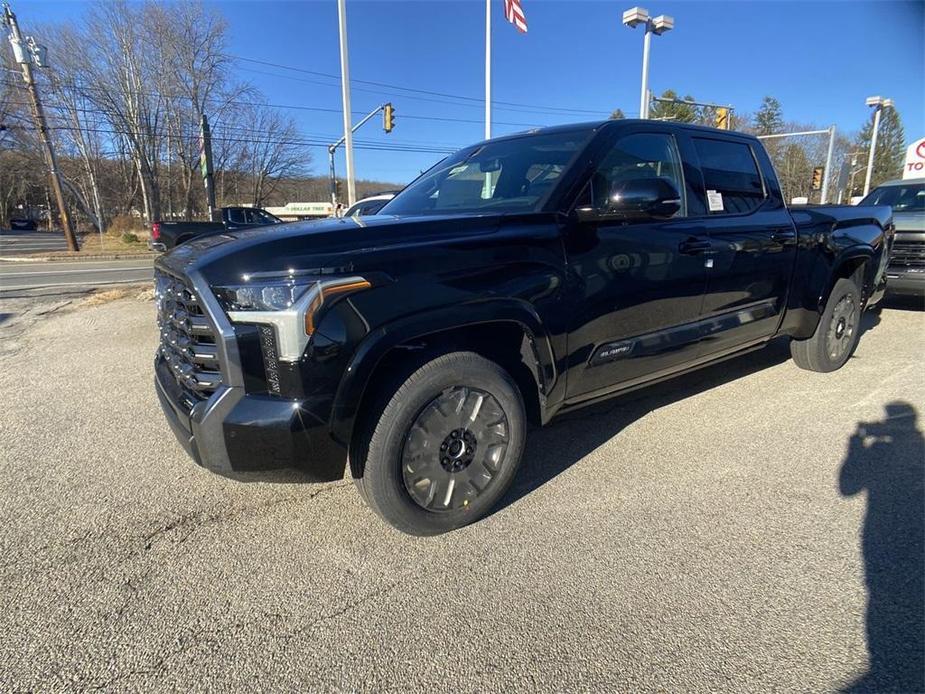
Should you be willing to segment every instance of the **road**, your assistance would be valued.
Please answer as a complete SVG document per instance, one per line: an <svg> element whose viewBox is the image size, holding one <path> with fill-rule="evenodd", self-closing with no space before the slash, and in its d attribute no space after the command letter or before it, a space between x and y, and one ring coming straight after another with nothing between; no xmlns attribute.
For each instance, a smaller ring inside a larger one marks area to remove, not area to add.
<svg viewBox="0 0 925 694"><path fill-rule="evenodd" d="M153 278L152 259L135 259L126 260L29 262L0 262L0 298L25 291L44 290L48 293L59 292L74 288L103 286L112 284L133 283L149 280Z"/></svg>
<svg viewBox="0 0 925 694"><path fill-rule="evenodd" d="M5 230L0 230L0 256L6 256L25 255L44 252L61 251L68 249L62 232L19 231Z"/></svg>
<svg viewBox="0 0 925 694"><path fill-rule="evenodd" d="M434 539L407 538L379 522L362 504L350 481L310 486L294 473L242 481L228 480L195 467L175 441L155 402L151 366L156 340L153 303L129 299L91 307L67 306L33 323L0 358L0 386L4 405L0 431L0 690L272 690L386 692L685 691L831 691L856 684L862 690L922 690L923 459L922 416L925 411L925 313L890 309L866 319L867 331L854 358L835 374L813 374L795 368L783 344L571 415L529 435L523 470L500 510L471 527Z"/></svg>

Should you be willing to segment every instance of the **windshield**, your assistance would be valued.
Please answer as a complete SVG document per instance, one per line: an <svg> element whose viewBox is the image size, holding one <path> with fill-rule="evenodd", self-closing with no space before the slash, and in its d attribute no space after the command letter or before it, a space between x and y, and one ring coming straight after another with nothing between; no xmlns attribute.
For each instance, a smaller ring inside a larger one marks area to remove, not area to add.
<svg viewBox="0 0 925 694"><path fill-rule="evenodd" d="M350 217L372 215L376 214L390 200L384 199L361 201L355 204L344 213L343 217Z"/></svg>
<svg viewBox="0 0 925 694"><path fill-rule="evenodd" d="M925 211L925 183L909 184L885 186L877 188L861 201L861 205L886 205L891 206L894 212L907 211Z"/></svg>
<svg viewBox="0 0 925 694"><path fill-rule="evenodd" d="M530 135L491 142L461 150L442 161L403 190L381 210L381 214L414 215L466 212L499 213L536 211L559 180L571 161L584 146L594 131L588 129L555 133Z"/></svg>

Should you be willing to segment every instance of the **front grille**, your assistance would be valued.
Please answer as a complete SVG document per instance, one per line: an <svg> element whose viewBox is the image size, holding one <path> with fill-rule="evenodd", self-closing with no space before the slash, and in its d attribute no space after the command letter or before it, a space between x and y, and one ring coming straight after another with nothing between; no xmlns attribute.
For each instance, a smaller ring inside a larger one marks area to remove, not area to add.
<svg viewBox="0 0 925 694"><path fill-rule="evenodd" d="M900 241L894 241L889 263L891 267L925 267L925 241L912 241L902 240Z"/></svg>
<svg viewBox="0 0 925 694"><path fill-rule="evenodd" d="M181 280L171 275L156 270L155 275L155 290L157 305L157 318L160 329L160 353L179 385L198 399L208 398L222 382L216 336L194 292Z"/></svg>

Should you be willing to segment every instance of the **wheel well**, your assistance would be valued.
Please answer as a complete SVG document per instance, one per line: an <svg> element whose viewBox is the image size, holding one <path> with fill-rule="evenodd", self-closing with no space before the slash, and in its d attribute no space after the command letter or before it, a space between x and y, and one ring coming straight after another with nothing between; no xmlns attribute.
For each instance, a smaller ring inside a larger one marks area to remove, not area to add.
<svg viewBox="0 0 925 694"><path fill-rule="evenodd" d="M832 279L829 289L830 294L838 279L852 279L857 285L861 294L862 301L865 301L867 296L865 275L864 268L869 258L861 256L848 259L839 265Z"/></svg>
<svg viewBox="0 0 925 694"><path fill-rule="evenodd" d="M380 410L385 406L384 400L418 367L442 354L460 351L472 351L497 363L509 373L521 392L529 421L536 424L540 423L540 391L534 372L524 359L533 359L530 343L531 336L521 324L511 321L499 321L471 325L440 331L409 340L390 349L379 361L365 388L358 407L352 442L365 436L357 436L356 432L372 425L370 414ZM359 471L353 468L355 456L351 455L351 468L355 477Z"/></svg>
<svg viewBox="0 0 925 694"><path fill-rule="evenodd" d="M857 257L844 261L837 269L835 279L850 279L864 267L868 259L864 257Z"/></svg>

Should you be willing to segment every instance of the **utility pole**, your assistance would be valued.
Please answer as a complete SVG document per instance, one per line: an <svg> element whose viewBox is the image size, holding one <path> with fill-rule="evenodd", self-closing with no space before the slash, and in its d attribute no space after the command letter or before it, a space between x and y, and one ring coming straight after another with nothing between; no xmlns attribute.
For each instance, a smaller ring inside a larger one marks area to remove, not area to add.
<svg viewBox="0 0 925 694"><path fill-rule="evenodd" d="M25 45L16 18L9 5L4 3L4 22L10 29L9 39L13 48L14 58L21 66L25 83L29 92L32 110L46 161L64 235L70 251L79 251L77 241L65 203L55 154L49 136L44 112L37 89L32 69L33 61L41 68L45 65L42 54L44 50L29 36Z"/></svg>
<svg viewBox="0 0 925 694"><path fill-rule="evenodd" d="M347 184L348 206L352 206L356 200L352 134L351 121L350 91L346 18L346 0L338 0L338 10L342 92L342 101L344 136Z"/></svg>
<svg viewBox="0 0 925 694"><path fill-rule="evenodd" d="M204 183L207 201L209 220L213 222L222 221L216 208L211 139L210 127L209 126L207 117L204 113L201 115L200 130L200 165L201 173Z"/></svg>

